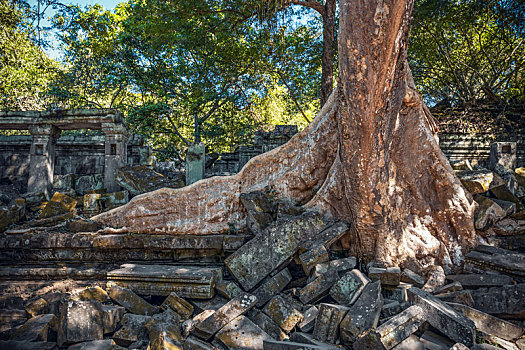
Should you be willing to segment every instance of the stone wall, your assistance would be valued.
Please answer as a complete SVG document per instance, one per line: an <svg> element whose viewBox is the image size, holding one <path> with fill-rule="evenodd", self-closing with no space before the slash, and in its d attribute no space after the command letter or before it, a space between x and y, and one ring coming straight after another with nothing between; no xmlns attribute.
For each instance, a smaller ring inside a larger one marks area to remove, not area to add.
<svg viewBox="0 0 525 350"><path fill-rule="evenodd" d="M490 143L498 141L517 142L517 166L521 167L525 166L525 130L510 134L501 135L485 134L473 134L451 133L443 133L439 135L440 141L440 147L448 159L452 162L464 159L468 159L472 162L476 162L482 165L486 165L490 152Z"/></svg>
<svg viewBox="0 0 525 350"><path fill-rule="evenodd" d="M56 144L54 174L58 175L75 174L77 177L87 175L104 174L105 148L105 135L63 135L58 139ZM29 173L29 158L32 141L32 135L16 135L10 136L0 135L0 183L13 183L21 193L26 192ZM127 145L127 165L133 165L144 164L149 156L149 150L144 144L144 139L139 135L134 135L129 138Z"/></svg>
<svg viewBox="0 0 525 350"><path fill-rule="evenodd" d="M297 126L293 125L277 125L272 132L257 131L254 136L254 144L247 146L240 146L233 152L220 154L218 159L214 161L209 161L205 171L205 176L208 177L214 176L229 175L237 173L250 159L258 155L269 151L285 143L293 137L298 131Z"/></svg>

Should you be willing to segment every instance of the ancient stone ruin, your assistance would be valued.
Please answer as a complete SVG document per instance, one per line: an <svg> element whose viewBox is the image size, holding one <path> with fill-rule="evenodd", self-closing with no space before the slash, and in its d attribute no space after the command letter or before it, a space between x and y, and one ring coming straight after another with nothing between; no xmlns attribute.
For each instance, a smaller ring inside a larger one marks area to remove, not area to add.
<svg viewBox="0 0 525 350"><path fill-rule="evenodd" d="M130 146L118 112L82 115L10 114L1 119L4 127L28 129L32 135L28 165L28 189L38 190L17 198L7 198L0 214L2 224L0 263L0 349L7 349L284 349L525 349L524 325L525 315L525 168L518 168L517 143L493 143L489 157L475 166L467 159L453 161L452 165L465 188L471 193L478 204L474 225L483 238L477 248L466 255L462 270L454 273L436 265L418 274L409 268L369 266L348 253L348 224L331 221L275 196L271 188L242 194L241 201L247 214L247 232L238 232L233 225L227 234L196 234L179 235L137 232L121 233L88 218L100 212L102 202L105 210L125 204L127 195L140 195L152 183L162 187L174 184L174 180L156 173L137 157L137 163L129 164ZM57 174L56 165L67 168L60 145L59 130L94 128L107 133L94 144L100 148L104 141L104 166L95 162L101 186L81 193L77 184L59 188L57 180L75 182ZM209 169L219 169L224 173L235 171L250 153L265 152L258 140L252 148L239 149L236 155L217 159ZM275 134L262 134L275 141Z"/></svg>

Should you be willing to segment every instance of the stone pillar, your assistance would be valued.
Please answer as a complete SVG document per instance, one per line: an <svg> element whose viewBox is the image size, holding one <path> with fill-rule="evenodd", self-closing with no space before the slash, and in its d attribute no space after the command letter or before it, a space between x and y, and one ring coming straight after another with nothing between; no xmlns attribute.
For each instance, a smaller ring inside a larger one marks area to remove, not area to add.
<svg viewBox="0 0 525 350"><path fill-rule="evenodd" d="M503 166L513 171L516 167L516 154L517 142L491 142L489 161L489 169L493 170L498 164Z"/></svg>
<svg viewBox="0 0 525 350"><path fill-rule="evenodd" d="M29 127L29 131L32 136L32 143L30 151L30 161L28 185L28 192L43 193L49 200L52 190L54 169L55 157L55 149L56 141L60 136L61 130L51 125L34 125Z"/></svg>
<svg viewBox="0 0 525 350"><path fill-rule="evenodd" d="M204 178L205 164L205 147L204 143L200 142L189 146L187 151L186 160L186 186L196 182Z"/></svg>
<svg viewBox="0 0 525 350"><path fill-rule="evenodd" d="M105 146L104 179L104 186L107 192L113 192L118 191L120 187L115 180L116 173L117 169L126 165L127 165L127 152L128 130L122 125L111 123L102 123L102 129L105 135Z"/></svg>

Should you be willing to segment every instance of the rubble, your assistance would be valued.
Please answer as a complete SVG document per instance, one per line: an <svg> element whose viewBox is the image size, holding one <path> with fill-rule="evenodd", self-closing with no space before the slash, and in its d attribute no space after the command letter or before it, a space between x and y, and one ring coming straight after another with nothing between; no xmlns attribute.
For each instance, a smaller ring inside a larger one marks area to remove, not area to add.
<svg viewBox="0 0 525 350"><path fill-rule="evenodd" d="M150 167L146 165L139 165L137 166L128 166L119 168L115 177L117 183L133 195L138 195L144 193L153 191L164 187L175 188L184 187L184 182L180 180L172 180L155 171Z"/></svg>
<svg viewBox="0 0 525 350"><path fill-rule="evenodd" d="M475 326L473 322L452 308L429 293L415 287L408 289L408 296L410 301L417 304L422 307L425 313L425 320L440 331L446 334L451 339L471 347L474 343L475 335Z"/></svg>
<svg viewBox="0 0 525 350"><path fill-rule="evenodd" d="M418 330L425 320L423 308L417 305L413 305L402 312L394 316L387 321L358 339L353 345L354 349L377 349L375 350L385 349L389 350L393 348L397 345L402 342L412 334Z"/></svg>
<svg viewBox="0 0 525 350"><path fill-rule="evenodd" d="M478 167L474 186L490 189L476 195L476 201L501 209L496 216L478 209L477 218L483 219L477 227L485 245L479 245L467 254L463 270L448 271L437 265L420 271L417 264L398 267L367 265L341 249L341 243L334 244L348 229L347 223L331 222L283 200L274 201L270 190L243 197L251 219L252 231L225 235L186 236L123 234L103 228L80 216L72 214L72 220L57 227L15 227L0 236L3 246L0 291L22 291L24 298L0 297L0 348L43 349L68 348L75 349L120 349L124 347L155 350L168 348L210 350L246 348L251 349L425 349L473 349L485 342L509 349L525 348L523 321L525 317L525 221L514 216L524 210L521 203L505 201L497 198L498 190L509 191L520 200L519 175L513 177L496 166L490 175ZM56 292L46 279L77 278L82 283ZM118 200L102 203L101 199L108 194L102 190L84 192L102 208L119 204ZM36 215L30 208L43 208L41 195L39 203L23 200L27 215ZM8 265L12 256L21 262L34 265L26 267ZM37 224L54 225L58 218L38 219ZM67 193L74 178L64 178L63 192ZM115 261L135 262L118 266ZM71 262L86 264L82 269ZM482 177L493 178L488 185ZM88 265L90 261L105 263Z"/></svg>

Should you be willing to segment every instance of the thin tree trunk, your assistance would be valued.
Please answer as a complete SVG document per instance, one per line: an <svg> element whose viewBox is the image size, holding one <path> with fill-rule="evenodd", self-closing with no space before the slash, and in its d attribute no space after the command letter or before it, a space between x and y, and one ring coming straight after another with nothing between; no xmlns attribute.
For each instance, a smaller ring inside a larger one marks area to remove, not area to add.
<svg viewBox="0 0 525 350"><path fill-rule="evenodd" d="M250 160L240 172L234 176L209 178L180 189L162 189L136 197L127 205L99 215L92 219L125 232L184 234L218 234L227 232L232 224L241 232L246 231L246 213L239 200L240 194L274 187L278 198L289 198L297 204L351 224L350 244L352 250L365 260L406 267L419 271L435 263L451 269L461 264L465 252L476 240L472 220L474 205L471 197L462 187L439 147L434 121L415 88L406 59L409 20L414 0L343 0L341 4L339 47L340 63L338 87L331 95L313 122L285 145Z"/></svg>
<svg viewBox="0 0 525 350"><path fill-rule="evenodd" d="M325 104L332 92L333 88L334 55L334 51L335 47L334 43L336 0L326 0L324 7L324 11L322 15L323 19L323 43L322 66L321 94L320 101L322 106Z"/></svg>

